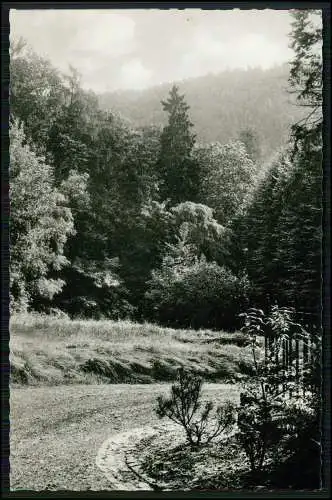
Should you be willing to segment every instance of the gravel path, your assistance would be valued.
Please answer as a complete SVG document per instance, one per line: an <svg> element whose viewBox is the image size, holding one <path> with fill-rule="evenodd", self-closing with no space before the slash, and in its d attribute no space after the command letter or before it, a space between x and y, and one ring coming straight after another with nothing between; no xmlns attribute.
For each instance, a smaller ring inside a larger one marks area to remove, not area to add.
<svg viewBox="0 0 332 500"><path fill-rule="evenodd" d="M10 419L11 427L11 473L10 478L11 490L96 490L113 490L120 489L119 481L105 474L96 462L96 458L101 447L110 437L148 425L152 427L161 424L153 410L157 394L168 392L169 384L139 385L117 384L119 385L72 386L12 388L10 397L11 411ZM206 391L211 398L223 399L236 391L235 386L209 384Z"/></svg>
<svg viewBox="0 0 332 500"><path fill-rule="evenodd" d="M142 490L146 491L154 489L148 478L145 479L140 469L140 463L139 465L133 456L135 445L140 439L156 435L160 432L160 427L156 426L147 426L120 433L112 436L104 442L98 451L96 459L96 464L110 482L114 489L130 491ZM132 471L136 471L136 474Z"/></svg>

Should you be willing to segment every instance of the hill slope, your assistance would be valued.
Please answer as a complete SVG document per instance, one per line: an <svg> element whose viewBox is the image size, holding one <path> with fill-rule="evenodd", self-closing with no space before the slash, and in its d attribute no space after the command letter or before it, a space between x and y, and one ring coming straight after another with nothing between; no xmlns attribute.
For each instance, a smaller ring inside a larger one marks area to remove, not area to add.
<svg viewBox="0 0 332 500"><path fill-rule="evenodd" d="M251 352L242 333L213 332L206 330L174 330L149 324L137 324L124 321L75 321L30 315L19 315L11 318L10 358L11 366L11 382L23 385L47 385L101 383L148 383L174 380L177 368L182 365L190 368L203 376L207 381L226 381L238 379L252 371Z"/></svg>
<svg viewBox="0 0 332 500"><path fill-rule="evenodd" d="M257 69L225 71L217 75L210 75L186 80L182 82L176 82L191 108L190 113L199 140L203 142L210 142L219 141L223 143L238 137L239 131L246 127L253 127L260 136L263 157L267 157L287 140L290 125L298 120L304 111L294 105L294 100L287 91L288 85L288 64L268 70ZM104 93L99 96L99 103L102 109L110 109L120 113L127 118L136 126L164 125L166 117L159 102L166 97L172 84L167 83L159 86L141 91L125 91Z"/></svg>

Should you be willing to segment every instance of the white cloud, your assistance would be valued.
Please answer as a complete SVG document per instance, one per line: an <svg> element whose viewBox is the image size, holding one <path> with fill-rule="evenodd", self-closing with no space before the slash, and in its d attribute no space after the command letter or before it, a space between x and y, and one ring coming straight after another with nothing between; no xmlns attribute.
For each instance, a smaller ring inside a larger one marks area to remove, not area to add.
<svg viewBox="0 0 332 500"><path fill-rule="evenodd" d="M255 67L261 67L266 69L290 59L292 52L285 46L269 40L265 35L258 33L250 33L242 37L233 38L226 41L222 41L210 33L201 31L195 38L189 50L183 54L177 73L178 78L194 77L208 73L217 73L223 70L228 69Z"/></svg>
<svg viewBox="0 0 332 500"><path fill-rule="evenodd" d="M203 75L210 72L216 73L228 68L245 68L249 66L258 66L266 68L290 59L293 54L288 47L289 11L255 10L204 11L199 9L171 10L135 10L113 9L57 10L10 10L11 36L23 36L37 53L46 57L62 71L66 71L70 63L82 73L82 86L99 91L108 88L141 88L158 83Z"/></svg>
<svg viewBox="0 0 332 500"><path fill-rule="evenodd" d="M28 11L11 9L10 16L11 38L24 36L35 51L42 55L50 58L54 64L63 70L67 69L69 62L83 72L94 67L103 56L118 56L130 52L133 48L135 22L121 12L109 10L34 10Z"/></svg>
<svg viewBox="0 0 332 500"><path fill-rule="evenodd" d="M76 20L79 30L74 38L71 40L70 49L74 51L89 51L99 53L115 54L117 55L125 53L131 50L134 37L135 22L131 19L122 14L116 13L109 10L99 11L93 11L83 10L76 13L77 18Z"/></svg>
<svg viewBox="0 0 332 500"><path fill-rule="evenodd" d="M277 64L282 63L291 57L291 50L281 45L267 39L267 37L258 33L250 33L244 37L239 39L234 48L234 59L239 67L245 68L250 66L252 67L259 66L265 69L267 69Z"/></svg>
<svg viewBox="0 0 332 500"><path fill-rule="evenodd" d="M135 89L141 89L147 86L150 80L153 73L152 71L144 67L141 61L136 58L123 65L121 69L120 75L119 82L122 88Z"/></svg>
<svg viewBox="0 0 332 500"><path fill-rule="evenodd" d="M190 51L185 52L182 57L182 60L178 68L179 78L184 78L189 76L194 77L216 69L223 59L225 52L228 48L226 44L215 38L210 34L208 32L200 31L194 38L191 45Z"/></svg>

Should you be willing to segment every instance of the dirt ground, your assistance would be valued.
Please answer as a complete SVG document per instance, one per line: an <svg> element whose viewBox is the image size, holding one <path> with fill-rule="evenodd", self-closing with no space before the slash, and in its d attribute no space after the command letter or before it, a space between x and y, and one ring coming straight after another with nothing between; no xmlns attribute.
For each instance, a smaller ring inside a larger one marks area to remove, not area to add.
<svg viewBox="0 0 332 500"><path fill-rule="evenodd" d="M101 490L112 490L117 489L96 465L96 457L101 446L111 436L143 426L161 424L153 410L157 395L168 392L169 384L130 385L122 384L115 385L83 385L31 388L33 387L11 388L10 403L10 440L11 448L10 455L11 471L10 478L11 490L70 490L74 491ZM237 395L236 385L216 384L206 384L204 392L211 400L220 402L226 399L234 399Z"/></svg>

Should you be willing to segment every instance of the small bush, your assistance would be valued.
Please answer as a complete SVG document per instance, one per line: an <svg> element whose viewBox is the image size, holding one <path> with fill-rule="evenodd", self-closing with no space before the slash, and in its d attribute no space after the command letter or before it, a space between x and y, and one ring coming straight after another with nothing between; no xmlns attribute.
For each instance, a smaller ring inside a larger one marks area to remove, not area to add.
<svg viewBox="0 0 332 500"><path fill-rule="evenodd" d="M178 370L177 382L171 387L171 397L158 396L158 404L156 411L157 415L161 418L166 416L175 423L182 426L185 432L187 443L194 448L209 444L213 440L221 436L224 431L229 431L235 422L234 411L234 407L229 401L222 407L218 407L213 418L211 413L213 409L213 403L210 401L206 402L200 414L201 402L202 377L201 378L182 368Z"/></svg>
<svg viewBox="0 0 332 500"><path fill-rule="evenodd" d="M283 426L284 432L282 442L282 461L276 465L274 472L274 481L282 485L285 484L290 485L294 488L301 488L316 489L320 488L321 476L321 443L320 420L320 400L313 394L311 395L307 394L305 400L302 396L294 397L285 404L283 408Z"/></svg>
<svg viewBox="0 0 332 500"><path fill-rule="evenodd" d="M154 319L163 324L175 327L179 327L223 329L231 331L238 327L238 314L246 306L249 286L246 276L236 277L229 269L220 266L214 262L208 262L202 255L199 259L195 257L190 258L186 255L182 260L165 257L161 269L152 273L152 279L149 284L149 289L146 295L146 299L154 315Z"/></svg>
<svg viewBox="0 0 332 500"><path fill-rule="evenodd" d="M248 391L241 393L240 400L240 407L238 411L238 439L249 461L251 470L254 474L261 471L265 463L267 456L275 451L282 436L282 431L279 420L276 416L277 405L271 400L262 395L259 390Z"/></svg>

